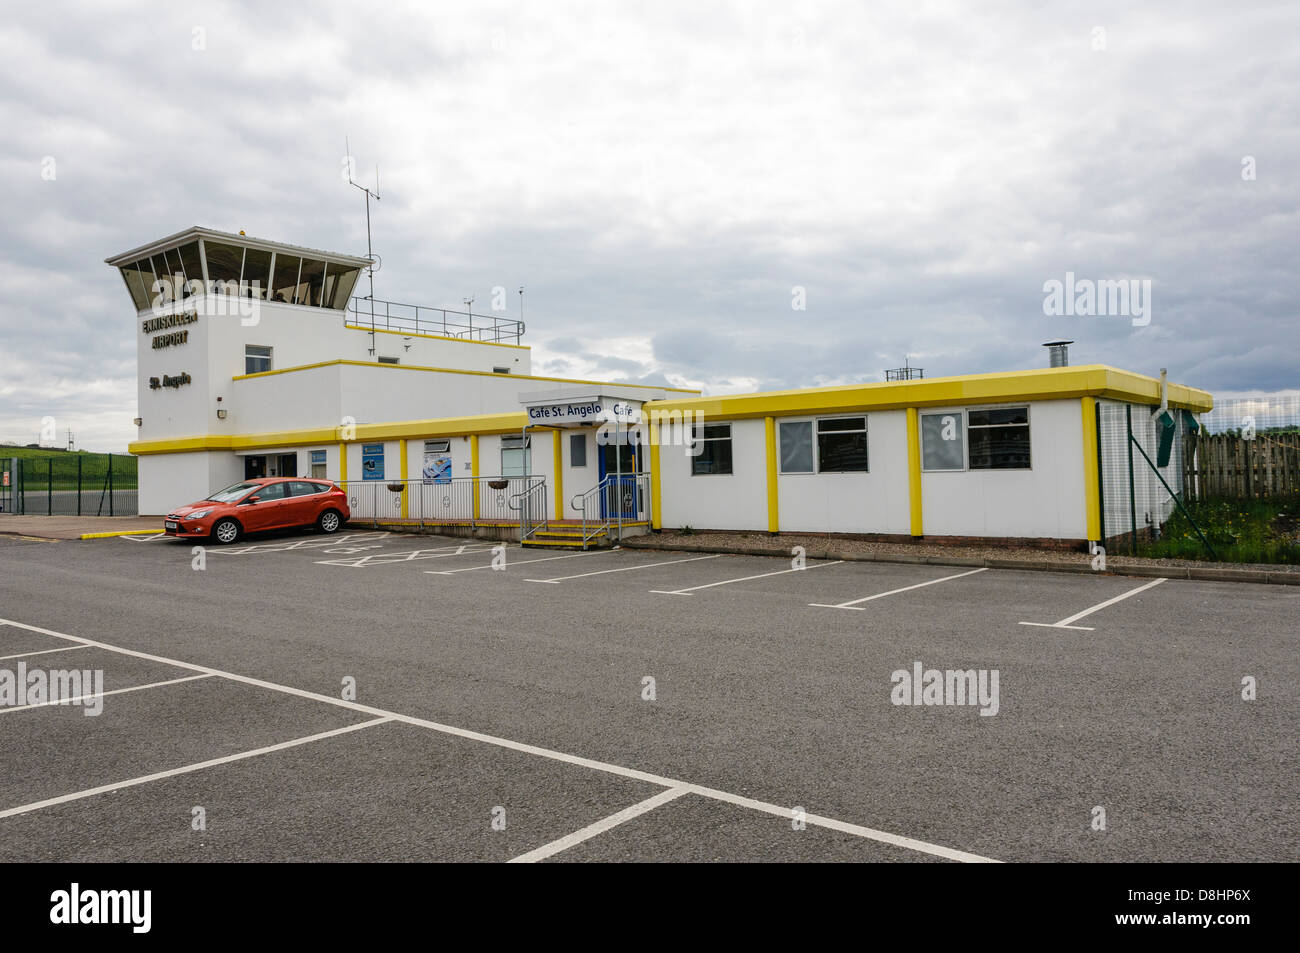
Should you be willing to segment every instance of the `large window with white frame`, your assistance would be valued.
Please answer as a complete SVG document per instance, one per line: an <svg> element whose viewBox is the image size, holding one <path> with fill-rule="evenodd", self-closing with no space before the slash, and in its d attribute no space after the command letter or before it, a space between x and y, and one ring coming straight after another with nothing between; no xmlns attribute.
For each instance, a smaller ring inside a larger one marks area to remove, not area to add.
<svg viewBox="0 0 1300 953"><path fill-rule="evenodd" d="M833 417L802 420L783 420L779 422L779 469L782 474L796 474L862 472L869 472L869 460L866 416L859 415L850 417Z"/></svg>
<svg viewBox="0 0 1300 953"><path fill-rule="evenodd" d="M1027 406L994 407L924 413L920 415L922 469L927 472L985 470L1031 469L1029 410Z"/></svg>

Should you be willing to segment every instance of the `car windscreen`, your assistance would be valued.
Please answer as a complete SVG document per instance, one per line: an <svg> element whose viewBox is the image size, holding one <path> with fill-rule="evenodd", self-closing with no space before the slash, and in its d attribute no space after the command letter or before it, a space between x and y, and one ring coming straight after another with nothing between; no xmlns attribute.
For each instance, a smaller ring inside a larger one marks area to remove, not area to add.
<svg viewBox="0 0 1300 953"><path fill-rule="evenodd" d="M210 495L207 499L214 502L225 503L232 503L237 501L254 489L258 488L261 484L246 482L242 482L225 488Z"/></svg>

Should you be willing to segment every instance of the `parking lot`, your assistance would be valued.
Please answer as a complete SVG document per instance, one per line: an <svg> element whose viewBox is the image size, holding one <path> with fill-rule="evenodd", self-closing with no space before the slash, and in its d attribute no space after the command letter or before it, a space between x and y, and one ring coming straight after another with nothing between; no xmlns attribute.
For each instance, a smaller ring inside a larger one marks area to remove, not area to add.
<svg viewBox="0 0 1300 953"><path fill-rule="evenodd" d="M822 560L636 551L546 552L486 542L349 529L335 536L276 535L221 548L150 536L45 543L0 537L0 667L103 671L102 714L89 718L80 704L0 707L0 860L478 860L1293 861L1300 858L1294 726L1300 709L1296 587ZM894 673L928 669L997 673L995 704L912 704L900 704ZM1243 679L1254 679L1258 697L1243 700Z"/></svg>

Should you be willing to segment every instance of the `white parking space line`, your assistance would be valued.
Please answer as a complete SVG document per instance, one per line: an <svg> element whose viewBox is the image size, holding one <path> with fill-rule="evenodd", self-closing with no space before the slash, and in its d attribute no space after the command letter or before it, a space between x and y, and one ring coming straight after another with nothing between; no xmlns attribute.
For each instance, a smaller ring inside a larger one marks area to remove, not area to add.
<svg viewBox="0 0 1300 953"><path fill-rule="evenodd" d="M116 537L118 539L135 542L146 542L166 537L166 533L157 533L150 535L136 536L132 535Z"/></svg>
<svg viewBox="0 0 1300 953"><path fill-rule="evenodd" d="M536 849L511 859L508 863L536 863L592 838L613 828L690 793L688 789L683 787L675 787L659 793L632 806Z"/></svg>
<svg viewBox="0 0 1300 953"><path fill-rule="evenodd" d="M356 557L314 561L319 565L328 565L352 568L369 568L397 563L451 557L474 553L488 552L493 547L471 544L464 544L457 546L422 549L393 553L372 553Z"/></svg>
<svg viewBox="0 0 1300 953"><path fill-rule="evenodd" d="M0 623L134 657L217 676L233 681L371 715L380 720L390 720L579 767L671 788L686 788L690 793L789 819L790 807L762 801L614 764L398 713L359 703L217 669L146 653L6 619L0 619ZM989 858L813 814L805 814L806 823L944 858L966 862L998 862Z"/></svg>
<svg viewBox="0 0 1300 953"><path fill-rule="evenodd" d="M8 713L58 705L68 705L87 700L132 692L214 677L207 673L139 685L103 692L98 695L92 694L87 694L72 698L49 701L7 708L0 708L0 715ZM89 648L92 646L78 646L82 648Z"/></svg>
<svg viewBox="0 0 1300 953"><path fill-rule="evenodd" d="M189 773L291 748L381 724L391 722L390 718L376 718L368 721L248 751L88 789L0 811L0 819L23 814L49 807Z"/></svg>
<svg viewBox="0 0 1300 953"><path fill-rule="evenodd" d="M733 583L746 581L795 572L801 572L842 563L842 559L806 566L798 569L794 568L720 581L677 590L648 590L652 593L660 594L687 595L695 591L721 586Z"/></svg>
<svg viewBox="0 0 1300 953"><path fill-rule="evenodd" d="M867 602L897 594L968 576L987 571L989 567L984 567L968 571L916 584L837 604L808 604L813 607L857 610L862 611L861 603Z"/></svg>
<svg viewBox="0 0 1300 953"><path fill-rule="evenodd" d="M557 584L564 581L591 576L610 573L631 571L709 559L719 558L722 554L714 554L706 556L700 556L683 559L663 561L589 572L562 577L558 577L546 579L527 579L528 582Z"/></svg>
<svg viewBox="0 0 1300 953"><path fill-rule="evenodd" d="M0 661L29 657L30 656L61 652L71 651L83 648L87 648L90 646L69 646L57 648L42 650L16 654L0 657Z"/></svg>
<svg viewBox="0 0 1300 953"><path fill-rule="evenodd" d="M509 561L505 564L507 569L532 563L562 559L576 558L580 557L612 554L613 550L597 550L570 554L516 561ZM494 568L491 564L482 565L450 570L439 571L426 569L425 573L430 574L449 575L463 572Z"/></svg>
<svg viewBox="0 0 1300 953"><path fill-rule="evenodd" d="M1102 609L1115 604L1137 594L1167 581L1166 577L1162 577L1095 605L1055 623L1045 623L1021 621L1019 625L1042 627L1072 629L1086 631L1095 631L1094 627L1077 626L1072 623Z"/></svg>

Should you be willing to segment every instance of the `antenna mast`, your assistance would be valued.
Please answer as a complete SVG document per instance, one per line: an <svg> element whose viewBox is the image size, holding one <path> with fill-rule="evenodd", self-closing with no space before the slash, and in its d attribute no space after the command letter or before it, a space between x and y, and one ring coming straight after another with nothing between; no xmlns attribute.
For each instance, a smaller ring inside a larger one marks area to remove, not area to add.
<svg viewBox="0 0 1300 953"><path fill-rule="evenodd" d="M366 194L367 257L371 261L367 269L370 293L367 297L370 302L372 329L375 325L374 304L374 285L373 280L375 256L373 254L371 230L370 200L380 201L380 197L378 193L379 181L378 168L376 164L376 186L374 192L352 180L352 168L353 164L349 141L345 136L345 152L348 164L348 183Z"/></svg>

